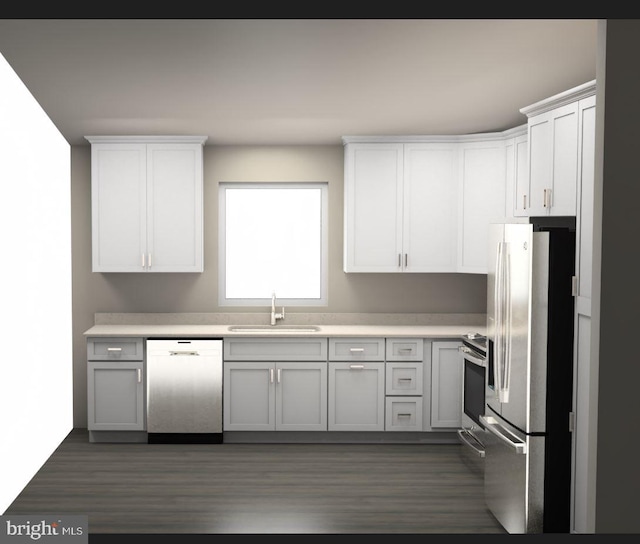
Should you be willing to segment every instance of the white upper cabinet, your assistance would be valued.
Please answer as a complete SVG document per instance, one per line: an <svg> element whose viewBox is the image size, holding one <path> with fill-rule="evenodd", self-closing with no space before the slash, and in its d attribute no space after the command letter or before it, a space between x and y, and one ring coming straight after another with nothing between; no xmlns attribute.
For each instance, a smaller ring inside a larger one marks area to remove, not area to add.
<svg viewBox="0 0 640 544"><path fill-rule="evenodd" d="M459 202L460 206L458 271L472 273L487 273L488 225L492 222L502 222L505 218L506 196L505 143L503 139L491 141L464 143L460 145L460 181Z"/></svg>
<svg viewBox="0 0 640 544"><path fill-rule="evenodd" d="M404 185L403 198L404 206L402 266L405 272L450 272L456 269L457 206L458 206L456 182L458 149L453 144L415 143L404 145Z"/></svg>
<svg viewBox="0 0 640 544"><path fill-rule="evenodd" d="M520 110L528 116L528 169L529 193L523 195L526 206L524 213L528 216L576 216L579 180L578 167L580 159L579 138L579 101L595 93L595 80L549 98Z"/></svg>
<svg viewBox="0 0 640 544"><path fill-rule="evenodd" d="M344 272L487 273L486 256L488 224L493 220L504 220L506 213L506 138L496 132L484 135L460 136L354 137L342 137L345 144L345 223Z"/></svg>
<svg viewBox="0 0 640 544"><path fill-rule="evenodd" d="M526 202L529 193L528 172L528 141L527 126L523 125L524 134L517 135L506 142L506 214L507 218L512 218L526 216Z"/></svg>
<svg viewBox="0 0 640 544"><path fill-rule="evenodd" d="M86 136L91 145L92 202L92 271L97 272L203 272L203 177L202 154L205 137L122 137Z"/></svg>
<svg viewBox="0 0 640 544"><path fill-rule="evenodd" d="M345 225L344 272L450 272L455 270L456 258L455 250L457 197L456 182L457 152L455 145L435 143L358 142L351 143L345 140Z"/></svg>
<svg viewBox="0 0 640 544"><path fill-rule="evenodd" d="M345 148L345 225L344 272L397 272L402 270L399 257L402 251L402 213L403 145L394 143L348 144Z"/></svg>

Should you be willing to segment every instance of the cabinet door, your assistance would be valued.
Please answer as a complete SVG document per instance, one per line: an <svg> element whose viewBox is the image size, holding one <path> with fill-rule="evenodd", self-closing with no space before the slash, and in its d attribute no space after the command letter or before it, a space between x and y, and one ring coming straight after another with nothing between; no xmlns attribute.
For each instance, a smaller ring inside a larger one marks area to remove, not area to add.
<svg viewBox="0 0 640 544"><path fill-rule="evenodd" d="M579 173L580 182L578 194L579 195L576 231L577 235L577 242L576 275L578 279L577 291L578 303L583 299L591 300L592 280L592 268L593 220L595 159L595 128L596 116L595 95L580 101L579 105L580 119L580 150Z"/></svg>
<svg viewBox="0 0 640 544"><path fill-rule="evenodd" d="M576 215L578 137L578 103L575 102L529 118L529 174L530 198L528 216L557 215Z"/></svg>
<svg viewBox="0 0 640 544"><path fill-rule="evenodd" d="M146 210L148 221L147 250L147 272L202 272L203 266L202 153L202 148L200 144L181 143L147 144L147 206Z"/></svg>
<svg viewBox="0 0 640 544"><path fill-rule="evenodd" d="M329 363L328 408L328 430L347 431L384 431L385 395L384 362L340 363Z"/></svg>
<svg viewBox="0 0 640 544"><path fill-rule="evenodd" d="M275 430L275 363L253 362L224 362L223 418L225 431L240 430Z"/></svg>
<svg viewBox="0 0 640 544"><path fill-rule="evenodd" d="M431 428L459 428L461 424L462 400L462 358L458 349L462 342L456 341L433 341L432 346L432 378L431 385L432 389L431 402Z"/></svg>
<svg viewBox="0 0 640 544"><path fill-rule="evenodd" d="M512 186L511 198L507 203L507 215L514 217L524 217L528 215L527 204L529 197L528 160L528 139L527 135L523 135L514 138L511 151L507 154L507 177L508 175L507 187Z"/></svg>
<svg viewBox="0 0 640 544"><path fill-rule="evenodd" d="M585 514L589 510L588 501L591 491L591 465L593 461L589 455L589 451L595 451L595 427L590 409L593 404L593 393L596 389L597 377L597 369L592 365L591 348L591 304L592 288L591 267L592 263L595 142L595 96L580 100L580 152L579 173L580 181L577 220L576 262L577 294L575 301L574 344L574 373L575 379L573 409L575 416L575 428L572 434L573 446L573 482L572 499L575 506L574 526L578 529L589 526Z"/></svg>
<svg viewBox="0 0 640 544"><path fill-rule="evenodd" d="M276 413L275 426L276 430L305 431L327 431L327 363L299 362L276 363Z"/></svg>
<svg viewBox="0 0 640 544"><path fill-rule="evenodd" d="M144 272L143 256L146 252L146 146L142 144L127 143L117 144L96 144L91 145L92 199L92 271L97 272Z"/></svg>
<svg viewBox="0 0 640 544"><path fill-rule="evenodd" d="M457 258L457 211L458 206L457 167L458 150L456 144L404 144L403 223L402 254L401 260L403 272L456 272Z"/></svg>
<svg viewBox="0 0 640 544"><path fill-rule="evenodd" d="M460 199L460 212L458 272L487 274L488 227L490 223L503 221L505 214L506 191L505 152L505 141L500 141L464 144L461 148Z"/></svg>
<svg viewBox="0 0 640 544"><path fill-rule="evenodd" d="M97 431L108 430L145 430L143 392L143 362L88 362L88 429Z"/></svg>
<svg viewBox="0 0 640 544"><path fill-rule="evenodd" d="M355 143L345 145L345 211L344 268L345 272L397 272L401 270L402 236L402 190L403 168L403 144L385 143Z"/></svg>

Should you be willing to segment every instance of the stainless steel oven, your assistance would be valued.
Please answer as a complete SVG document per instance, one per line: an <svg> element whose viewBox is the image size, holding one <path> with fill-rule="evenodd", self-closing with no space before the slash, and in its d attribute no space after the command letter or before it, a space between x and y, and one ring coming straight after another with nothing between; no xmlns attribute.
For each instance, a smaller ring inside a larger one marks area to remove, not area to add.
<svg viewBox="0 0 640 544"><path fill-rule="evenodd" d="M483 459L485 454L483 441L484 427L479 417L485 414L486 377L487 367L487 340L485 336L474 333L470 333L462 337L462 344L459 349L462 355L463 366L461 420L461 428L458 432L459 438L472 458Z"/></svg>

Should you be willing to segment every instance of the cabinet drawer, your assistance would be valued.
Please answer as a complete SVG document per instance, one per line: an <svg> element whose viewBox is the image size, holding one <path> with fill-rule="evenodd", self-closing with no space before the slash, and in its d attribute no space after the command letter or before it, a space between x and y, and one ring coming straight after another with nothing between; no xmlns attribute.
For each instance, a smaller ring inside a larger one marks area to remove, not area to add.
<svg viewBox="0 0 640 544"><path fill-rule="evenodd" d="M224 361L327 361L327 338L240 338L236 339L224 339Z"/></svg>
<svg viewBox="0 0 640 544"><path fill-rule="evenodd" d="M143 339L138 337L128 338L123 338L110 337L106 338L89 338L87 341L87 357L89 361L141 361L144 359L143 346Z"/></svg>
<svg viewBox="0 0 640 544"><path fill-rule="evenodd" d="M329 360L336 361L360 361L364 360L371 361L384 361L385 355L385 338L329 338Z"/></svg>
<svg viewBox="0 0 640 544"><path fill-rule="evenodd" d="M423 363L410 363L386 362L386 395L404 395L421 396L423 393Z"/></svg>
<svg viewBox="0 0 640 544"><path fill-rule="evenodd" d="M405 338L401 339L386 339L386 361L423 361L423 350L424 340L421 338Z"/></svg>
<svg viewBox="0 0 640 544"><path fill-rule="evenodd" d="M385 431L422 431L422 397L386 397L386 402Z"/></svg>

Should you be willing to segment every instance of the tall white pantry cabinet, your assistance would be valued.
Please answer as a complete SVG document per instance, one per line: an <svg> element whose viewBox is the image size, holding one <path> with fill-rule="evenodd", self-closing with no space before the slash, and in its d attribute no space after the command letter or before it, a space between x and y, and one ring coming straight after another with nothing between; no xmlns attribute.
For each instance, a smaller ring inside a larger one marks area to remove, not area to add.
<svg viewBox="0 0 640 544"><path fill-rule="evenodd" d="M203 148L205 136L86 136L91 145L92 228L92 271L100 272L203 272Z"/></svg>

